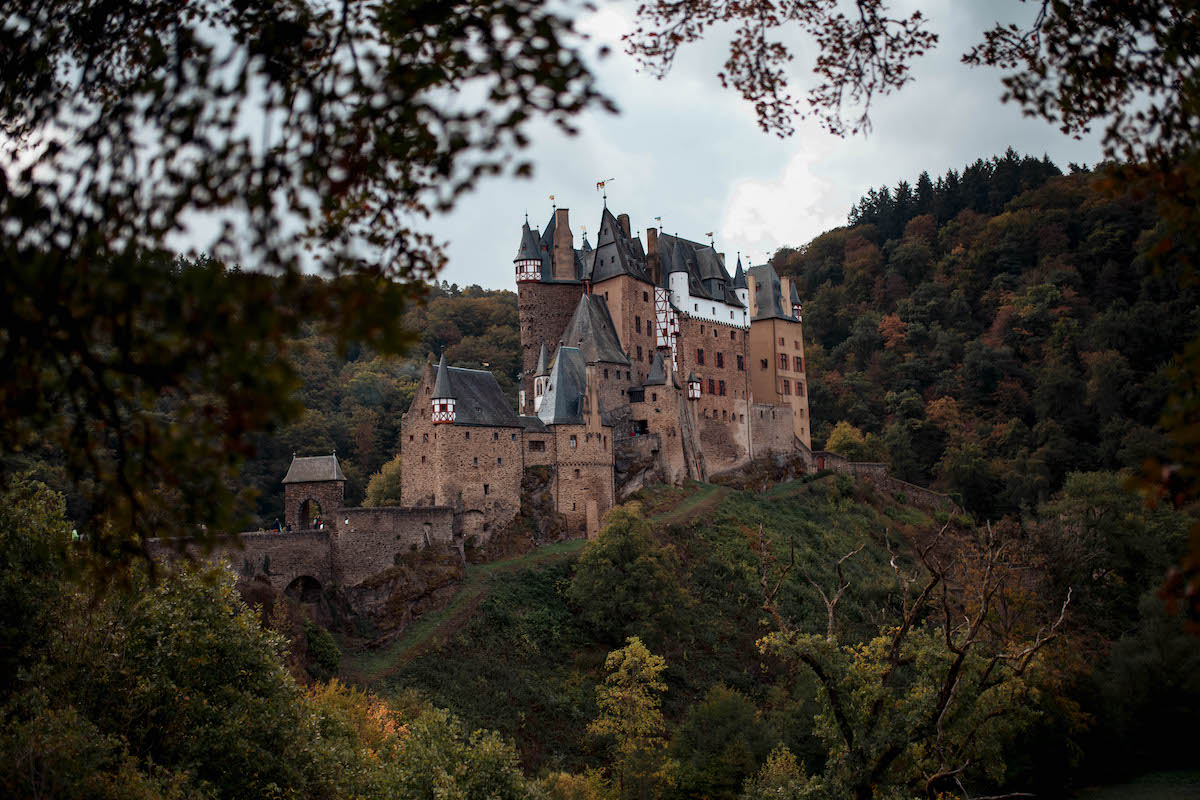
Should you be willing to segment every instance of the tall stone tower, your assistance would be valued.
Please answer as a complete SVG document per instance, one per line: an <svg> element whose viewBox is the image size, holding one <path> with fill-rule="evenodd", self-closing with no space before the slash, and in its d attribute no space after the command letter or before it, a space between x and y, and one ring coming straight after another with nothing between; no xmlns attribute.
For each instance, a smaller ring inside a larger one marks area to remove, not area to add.
<svg viewBox="0 0 1200 800"><path fill-rule="evenodd" d="M514 263L517 287L523 374L521 384L520 413L530 415L536 413L534 401L534 378L543 344L548 350L547 356L552 360L558 343L583 291L580 270L581 265L574 248L568 209L562 208L554 211L545 231L540 234L525 222ZM584 240L585 251L590 248Z"/></svg>

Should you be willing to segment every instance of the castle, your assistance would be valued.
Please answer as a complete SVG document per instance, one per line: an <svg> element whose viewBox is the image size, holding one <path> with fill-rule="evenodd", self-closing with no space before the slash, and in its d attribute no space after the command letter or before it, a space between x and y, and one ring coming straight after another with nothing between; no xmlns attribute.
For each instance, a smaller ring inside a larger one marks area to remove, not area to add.
<svg viewBox="0 0 1200 800"><path fill-rule="evenodd" d="M834 452L811 452L801 312L796 289L767 265L743 269L740 258L731 277L723 254L707 245L646 229L646 243L631 235L629 218L603 210L596 248L585 239L576 250L566 209L556 209L543 233L523 225L515 265L524 367L515 409L491 372L427 361L411 405L401 419L401 507L345 507L345 478L335 455L294 457L285 477L285 517L280 529L220 538L213 556L226 560L247 579L262 580L305 601L319 598L325 586L340 586L352 607L370 612L391 607L410 587L403 574L391 574L409 555L430 548L444 551L484 545L525 509L524 522L545 515L562 519L568 536L595 536L605 511L645 483L702 480L742 468L754 459L799 457L806 469L847 473L866 478L889 491L902 492L924 507L958 513L962 511L946 496L888 477L886 464L852 462ZM154 557L171 555L182 543L151 539L147 544Z"/></svg>
<svg viewBox="0 0 1200 800"><path fill-rule="evenodd" d="M768 455L810 451L810 441L800 301L794 286L767 265L743 269L740 258L731 276L724 255L710 246L647 228L645 244L631 233L629 216L603 209L595 249L584 236L576 249L567 209L555 209L543 233L524 224L514 262L524 368L515 411L490 372L428 363L401 426L402 500L406 507L456 508L463 536L480 542L519 513L525 468L550 467L554 505L573 533L594 535L603 515L635 481L633 471L675 484L688 477L703 480Z"/></svg>

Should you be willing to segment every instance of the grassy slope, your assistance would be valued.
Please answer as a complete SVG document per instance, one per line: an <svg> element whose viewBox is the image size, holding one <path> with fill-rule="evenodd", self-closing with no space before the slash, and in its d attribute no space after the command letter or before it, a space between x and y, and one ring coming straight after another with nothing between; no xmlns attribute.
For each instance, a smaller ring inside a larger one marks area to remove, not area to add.
<svg viewBox="0 0 1200 800"><path fill-rule="evenodd" d="M763 631L759 567L760 531L774 551L787 560L789 539L795 541L797 564L780 595L785 612L812 630L825 630L825 609L805 575L828 587L833 581L832 563L863 543L866 549L846 565L852 584L839 608L849 635L865 634L893 582L881 536L886 528L901 543L901 530L931 529L935 521L849 480L828 477L809 483L787 482L761 495L694 483L682 488L656 487L639 495L661 541L677 551L680 578L695 602L683 613L683 630L647 644L667 658L669 690L663 708L675 720L714 685L721 682L746 693L777 721L781 736L803 751L803 731L789 731L796 708L788 689L773 688L778 675L759 658L754 643ZM470 726L495 729L516 739L528 767L576 768L592 761L595 753L584 728L595 715L594 686L601 676L603 659L615 643L600 641L582 624L564 597L579 544L574 549L540 550L522 559L474 568L454 605L410 632L388 650L350 660L351 672L387 691L413 689L464 717Z"/></svg>

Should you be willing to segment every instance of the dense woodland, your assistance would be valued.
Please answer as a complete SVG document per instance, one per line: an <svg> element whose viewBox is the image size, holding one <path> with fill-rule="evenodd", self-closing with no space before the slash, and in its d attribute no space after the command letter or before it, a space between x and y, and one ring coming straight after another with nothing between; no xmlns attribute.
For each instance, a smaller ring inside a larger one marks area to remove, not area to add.
<svg viewBox="0 0 1200 800"><path fill-rule="evenodd" d="M887 461L897 477L951 491L974 513L993 518L1036 506L1060 487L1069 471L1139 467L1147 457L1165 456L1166 443L1157 425L1170 389L1173 360L1200 328L1200 288L1173 271L1190 262L1184 244L1166 238L1140 197L1107 193L1104 168L1063 175L1050 163L1010 152L932 180L924 172L915 183L871 191L852 209L849 226L823 234L802 248L778 252L773 260L780 272L798 277L803 298L814 432L831 449L862 459Z"/></svg>

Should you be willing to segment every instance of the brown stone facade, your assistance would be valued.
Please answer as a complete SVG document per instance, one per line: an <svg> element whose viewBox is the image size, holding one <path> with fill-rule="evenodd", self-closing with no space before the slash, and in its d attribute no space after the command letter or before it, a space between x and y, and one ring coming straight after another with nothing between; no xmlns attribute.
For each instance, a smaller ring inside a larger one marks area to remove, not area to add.
<svg viewBox="0 0 1200 800"><path fill-rule="evenodd" d="M654 286L627 275L621 275L596 284L591 288L594 294L604 297L621 343L630 360L631 384L640 387L649 373L657 345L654 329L655 310L654 303Z"/></svg>
<svg viewBox="0 0 1200 800"><path fill-rule="evenodd" d="M435 375L432 365L427 363L410 408L401 422L402 503L407 507L440 506L455 508L461 515L463 536L480 543L487 534L511 520L519 511L524 442L522 428L433 423L430 405Z"/></svg>
<svg viewBox="0 0 1200 800"><path fill-rule="evenodd" d="M680 376L686 377L694 373L700 380L700 398L686 401L691 405L699 438L699 445L708 472L724 471L745 462L750 457L751 421L748 416L751 394L750 378L747 369L749 358L749 337L745 328L682 315L676 345Z"/></svg>
<svg viewBox="0 0 1200 800"><path fill-rule="evenodd" d="M527 403L520 410L522 414L533 415L533 375L541 346L544 341L552 360L562 335L583 292L583 284L576 282L551 283L543 282L519 282L517 286L518 308L522 349L523 378L520 385Z"/></svg>
<svg viewBox="0 0 1200 800"><path fill-rule="evenodd" d="M293 531L317 528L318 520L324 523L326 530L336 524L336 512L344 507L344 481L320 481L318 482L290 483L285 485L285 525L290 525Z"/></svg>

